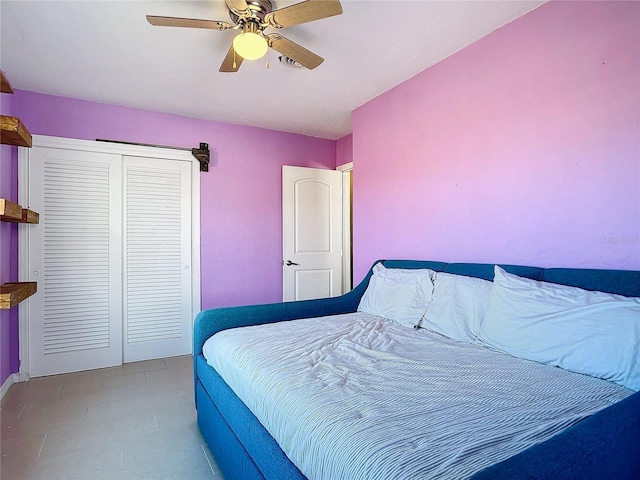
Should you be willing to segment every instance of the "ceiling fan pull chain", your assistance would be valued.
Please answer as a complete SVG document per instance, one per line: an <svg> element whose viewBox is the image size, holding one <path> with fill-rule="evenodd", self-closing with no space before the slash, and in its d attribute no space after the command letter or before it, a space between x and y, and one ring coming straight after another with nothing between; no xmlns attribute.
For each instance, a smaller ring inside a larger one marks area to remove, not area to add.
<svg viewBox="0 0 640 480"><path fill-rule="evenodd" d="M266 68L267 69L269 69L270 65L269 60L269 50L267 50Z"/></svg>
<svg viewBox="0 0 640 480"><path fill-rule="evenodd" d="M235 48L233 54L234 52L233 65L233 69L237 69L236 59L236 55Z"/></svg>

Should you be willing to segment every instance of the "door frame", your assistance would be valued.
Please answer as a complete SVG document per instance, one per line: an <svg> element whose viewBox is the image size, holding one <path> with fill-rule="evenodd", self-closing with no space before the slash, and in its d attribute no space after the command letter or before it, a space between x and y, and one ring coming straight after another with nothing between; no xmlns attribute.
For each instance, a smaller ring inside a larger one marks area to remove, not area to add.
<svg viewBox="0 0 640 480"><path fill-rule="evenodd" d="M343 175L342 203L343 203L342 213L343 217L343 254L342 259L343 263L342 272L342 286L343 294L347 293L353 288L352 269L352 186L353 161L336 167L336 170L341 171Z"/></svg>
<svg viewBox="0 0 640 480"><path fill-rule="evenodd" d="M191 306L193 319L201 309L200 226L200 165L197 159L187 150L116 143L55 137L42 135L32 135L33 146L116 154L123 156L152 157L191 162L191 240L191 275L192 291ZM19 304L19 356L20 364L17 381L29 381L29 312L26 301ZM27 224L18 224L18 281L28 281L30 268L29 249L29 229ZM29 196L29 166L30 150L26 147L18 147L18 204L27 205Z"/></svg>

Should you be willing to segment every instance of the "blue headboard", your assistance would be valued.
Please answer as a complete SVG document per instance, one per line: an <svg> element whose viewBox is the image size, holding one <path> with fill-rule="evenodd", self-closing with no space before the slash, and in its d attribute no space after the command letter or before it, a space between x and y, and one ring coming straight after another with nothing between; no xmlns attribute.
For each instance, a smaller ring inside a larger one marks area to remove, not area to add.
<svg viewBox="0 0 640 480"><path fill-rule="evenodd" d="M513 265L500 265L505 271L527 278L577 287L589 290L595 290L627 296L640 297L640 271L624 270L611 270L564 268L547 268ZM472 263L451 263L428 261L404 260L381 260L387 268L429 268L433 270L491 280L494 276L494 264ZM365 278L367 285L369 278Z"/></svg>

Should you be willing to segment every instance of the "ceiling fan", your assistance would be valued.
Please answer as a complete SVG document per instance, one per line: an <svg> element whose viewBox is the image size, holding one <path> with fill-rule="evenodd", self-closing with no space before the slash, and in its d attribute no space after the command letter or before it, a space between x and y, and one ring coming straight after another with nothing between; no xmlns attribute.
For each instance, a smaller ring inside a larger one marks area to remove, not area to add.
<svg viewBox="0 0 640 480"><path fill-rule="evenodd" d="M146 15L148 22L155 26L164 26L198 28L221 30L238 30L242 32L236 36L220 68L220 72L237 72L244 60L254 60L261 57L271 48L308 69L314 69L323 62L323 58L277 33L264 33L265 28L280 29L337 15L343 12L339 0L306 0L274 11L272 0L225 0L233 24L221 21Z"/></svg>

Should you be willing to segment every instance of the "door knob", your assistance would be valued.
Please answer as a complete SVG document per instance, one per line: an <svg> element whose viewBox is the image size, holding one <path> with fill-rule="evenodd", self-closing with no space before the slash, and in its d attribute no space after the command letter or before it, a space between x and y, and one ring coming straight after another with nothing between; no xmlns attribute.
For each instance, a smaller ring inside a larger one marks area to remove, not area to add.
<svg viewBox="0 0 640 480"><path fill-rule="evenodd" d="M287 260L286 265L289 266L295 265L299 265L300 264L290 261L292 260Z"/></svg>

